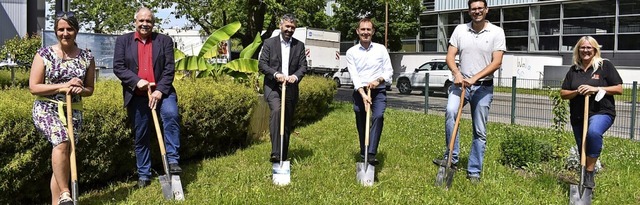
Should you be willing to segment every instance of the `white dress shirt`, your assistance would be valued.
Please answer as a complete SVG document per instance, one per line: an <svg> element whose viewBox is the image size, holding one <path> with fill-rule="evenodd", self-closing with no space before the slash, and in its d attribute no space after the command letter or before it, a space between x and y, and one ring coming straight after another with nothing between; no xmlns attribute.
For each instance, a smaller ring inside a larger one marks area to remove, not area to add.
<svg viewBox="0 0 640 205"><path fill-rule="evenodd" d="M370 81L371 82L381 77L384 78L385 82L392 83L393 68L392 67L389 55L386 48L382 45L377 43L371 42L368 48L363 47L362 44L355 45L348 50L346 54L349 73L354 85L354 89L357 90L361 87L366 87ZM385 83L381 83L377 88L384 88L386 87Z"/></svg>
<svg viewBox="0 0 640 205"><path fill-rule="evenodd" d="M289 76L289 66L291 42L292 38L291 40L290 38L288 42L283 39L282 35L280 35L281 54L282 58L281 62L282 66L282 70L280 71L284 74L285 78L287 76Z"/></svg>

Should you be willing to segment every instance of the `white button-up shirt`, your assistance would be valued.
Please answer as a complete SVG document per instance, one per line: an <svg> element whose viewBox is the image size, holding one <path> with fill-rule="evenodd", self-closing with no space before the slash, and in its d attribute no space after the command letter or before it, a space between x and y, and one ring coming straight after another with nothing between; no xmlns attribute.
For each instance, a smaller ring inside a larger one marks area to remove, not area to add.
<svg viewBox="0 0 640 205"><path fill-rule="evenodd" d="M291 43L292 39L291 40L290 38L288 42L283 39L282 35L280 35L281 54L282 58L281 63L282 67L282 71L281 72L286 76L284 77L289 76L289 63Z"/></svg>
<svg viewBox="0 0 640 205"><path fill-rule="evenodd" d="M354 89L357 90L361 87L366 87L368 83L374 81L380 77L384 78L385 82L392 83L393 68L392 67L389 55L386 48L382 45L377 43L372 42L367 49L360 44L355 45L348 50L346 54L349 73L354 85ZM384 88L386 87L385 83L381 83L377 88Z"/></svg>

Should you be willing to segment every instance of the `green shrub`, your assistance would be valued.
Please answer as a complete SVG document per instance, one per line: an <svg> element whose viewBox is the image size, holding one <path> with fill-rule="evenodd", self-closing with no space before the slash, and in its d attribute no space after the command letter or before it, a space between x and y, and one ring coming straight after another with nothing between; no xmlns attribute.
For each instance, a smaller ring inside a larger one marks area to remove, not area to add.
<svg viewBox="0 0 640 205"><path fill-rule="evenodd" d="M13 56L14 60L18 62L18 63L30 65L37 51L41 46L41 36L37 35L25 35L24 37L20 37L16 36L13 38L5 41L3 46L0 49L0 59L4 60L7 56L7 54L11 54Z"/></svg>
<svg viewBox="0 0 640 205"><path fill-rule="evenodd" d="M552 132L546 131L538 131L532 132L519 126L515 126L508 129L506 138L500 145L501 154L500 158L501 162L505 165L521 168L525 167L531 163L538 163L547 161L552 157L553 151L553 146L548 142L541 140L541 136L554 134Z"/></svg>
<svg viewBox="0 0 640 205"><path fill-rule="evenodd" d="M299 99L294 116L294 125L304 124L318 119L318 117L323 116L329 112L329 106L333 100L337 90L336 84L330 79L318 76L309 76L304 77L300 84L300 88Z"/></svg>
<svg viewBox="0 0 640 205"><path fill-rule="evenodd" d="M230 81L216 82L210 79L178 80L175 84L178 94L178 102L181 119L181 145L180 153L182 161L202 159L204 157L228 153L247 144L250 114L259 97L252 89ZM35 130L31 116L32 105L34 98L27 89L11 88L0 92L0 127L4 128L0 134L0 186L0 204L16 201L23 203L41 203L50 199L49 182L51 173L50 164L51 145ZM133 137L129 127L126 110L123 106L122 89L119 81L98 81L93 97L84 98L84 120L82 131L78 134L77 157L80 191L85 190L89 187L100 186L112 181L135 175L135 156L133 150ZM333 98L335 89L330 80L308 78L302 87L300 101L309 106L303 109L305 113L300 115L304 120L319 119L321 113L327 112L326 108ZM154 136L152 138L152 154L155 170L161 170L158 147ZM313 83L323 83L318 86Z"/></svg>
<svg viewBox="0 0 640 205"><path fill-rule="evenodd" d="M20 67L15 69L15 82L13 82L13 87L21 87L26 88L28 87L29 75L29 70ZM1 70L0 71L0 89L7 89L11 87L12 87L11 75L11 71L8 69L3 69Z"/></svg>

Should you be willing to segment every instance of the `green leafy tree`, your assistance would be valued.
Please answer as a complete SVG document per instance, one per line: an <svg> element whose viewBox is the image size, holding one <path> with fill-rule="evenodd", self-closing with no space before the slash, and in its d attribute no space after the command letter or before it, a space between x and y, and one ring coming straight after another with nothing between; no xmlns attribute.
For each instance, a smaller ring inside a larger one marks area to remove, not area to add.
<svg viewBox="0 0 640 205"><path fill-rule="evenodd" d="M0 60L4 60L7 56L7 54L11 54L12 58L20 64L29 67L37 51L41 46L41 37L38 35L26 35L23 37L19 37L17 36L11 39L5 41L4 45L0 48Z"/></svg>
<svg viewBox="0 0 640 205"><path fill-rule="evenodd" d="M367 17L372 19L374 23L374 27L376 31L373 41L379 43L384 44L385 22L385 1L389 1L388 16L388 48L392 51L397 51L402 49L402 44L401 39L415 37L419 31L419 25L418 20L419 14L422 10L420 0L374 0L370 1L352 0L341 0L333 6L335 14L332 19L332 26L337 30L341 31L341 41L358 40L355 30L358 27L357 22L363 17Z"/></svg>
<svg viewBox="0 0 640 205"><path fill-rule="evenodd" d="M152 9L158 6L160 2L150 1L145 1L146 3L137 3L136 1L122 0L71 0L70 5L70 11L73 11L80 24L81 28L96 33L113 33L133 29L133 21L135 12L141 5ZM47 0L51 6L50 10L54 11L55 5L55 0ZM53 22L56 16L52 14L49 20ZM161 22L160 19L156 19L156 22Z"/></svg>
<svg viewBox="0 0 640 205"><path fill-rule="evenodd" d="M190 29L199 26L206 35L209 35L219 28L231 21L239 21L242 25L241 29L231 37L239 39L244 48L253 42L256 35L261 35L262 40L270 37L273 30L277 29L279 17L286 13L293 13L299 20L298 27L307 26L317 28L328 28L329 17L324 12L325 0L194 0L174 0L176 1L166 2L161 6L167 8L175 5L175 11L171 13L177 17L184 17L191 21L183 28ZM260 33L264 30L266 30L265 34Z"/></svg>

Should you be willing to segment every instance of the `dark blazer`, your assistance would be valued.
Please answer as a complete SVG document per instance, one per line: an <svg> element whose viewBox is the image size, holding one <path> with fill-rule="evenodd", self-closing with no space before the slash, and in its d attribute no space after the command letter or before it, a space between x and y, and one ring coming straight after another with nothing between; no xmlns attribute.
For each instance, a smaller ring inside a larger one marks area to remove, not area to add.
<svg viewBox="0 0 640 205"><path fill-rule="evenodd" d="M134 39L134 32L120 35L116 41L113 60L113 73L122 81L124 100L124 106L127 106L135 94L136 85L140 79L138 75L138 48L137 43ZM154 32L151 36L152 42L152 49L153 53L152 58L156 90L162 92L164 97L176 91L172 84L175 72L174 51L172 39L168 36Z"/></svg>
<svg viewBox="0 0 640 205"><path fill-rule="evenodd" d="M267 97L269 92L280 89L278 86L282 85L276 81L274 74L279 73L282 69L280 35L265 40L263 46L259 61L259 71L265 75L264 80L265 97ZM288 84L287 89L292 91L294 95L298 96L298 84L302 79L307 70L307 63L304 43L303 43L293 37L291 40L289 64L289 75L295 75L298 79L294 84Z"/></svg>

